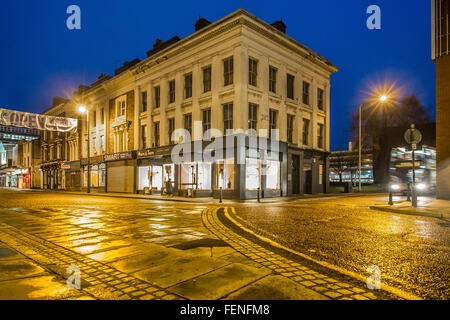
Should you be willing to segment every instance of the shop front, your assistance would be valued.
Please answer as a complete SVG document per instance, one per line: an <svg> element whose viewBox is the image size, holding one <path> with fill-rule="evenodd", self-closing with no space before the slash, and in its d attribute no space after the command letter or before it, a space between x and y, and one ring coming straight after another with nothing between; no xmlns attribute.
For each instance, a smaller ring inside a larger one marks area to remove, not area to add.
<svg viewBox="0 0 450 320"><path fill-rule="evenodd" d="M106 164L104 160L104 156L97 156L95 157L91 157L88 166L88 161L86 157L81 160L82 184L82 190L85 191L87 190L88 182L88 174L90 174L90 192L106 192Z"/></svg>
<svg viewBox="0 0 450 320"><path fill-rule="evenodd" d="M105 187L105 192L132 193L136 193L136 187L135 180L137 167L136 153L133 151L128 151L117 153L103 155L105 166L98 166L98 180L100 184L102 178L103 170L106 172Z"/></svg>

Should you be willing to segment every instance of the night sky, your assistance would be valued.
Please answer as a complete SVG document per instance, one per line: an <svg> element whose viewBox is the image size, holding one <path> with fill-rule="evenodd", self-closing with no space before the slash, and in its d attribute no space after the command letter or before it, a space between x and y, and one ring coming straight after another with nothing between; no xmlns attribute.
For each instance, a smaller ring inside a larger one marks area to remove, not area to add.
<svg viewBox="0 0 450 320"><path fill-rule="evenodd" d="M112 74L124 61L130 61L137 57L143 59L158 37L164 41L178 34L182 38L194 32L194 22L201 16L213 22L238 9L243 8L266 22L271 23L282 18L287 26L287 34L326 58L340 68L332 77L331 102L331 150L346 149L350 122L349 114L364 98L371 85L386 82L395 82L405 94L415 93L424 105L430 108L434 117L435 95L434 64L431 60L431 6L429 0L388 0L256 1L182 1L118 0L2 0L0 6L0 70L0 107L33 112L41 112L49 107L53 96L69 97L79 84L91 84L102 73ZM66 8L73 3L81 7L81 30L68 30L66 26ZM381 30L370 30L366 29L367 7L373 3L381 7Z"/></svg>

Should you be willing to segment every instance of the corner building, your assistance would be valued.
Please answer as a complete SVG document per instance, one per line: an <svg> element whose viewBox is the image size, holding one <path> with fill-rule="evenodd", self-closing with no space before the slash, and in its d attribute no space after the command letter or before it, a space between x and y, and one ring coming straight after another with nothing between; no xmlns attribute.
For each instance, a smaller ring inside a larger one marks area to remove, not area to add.
<svg viewBox="0 0 450 320"><path fill-rule="evenodd" d="M281 20L270 25L241 9L213 23L203 19L197 20L195 33L183 39L175 37L165 42L157 40L145 59L126 62L111 76L101 75L97 81L79 91L70 103L81 102L89 108L89 126L81 125L79 152L82 189L87 185L87 149L89 144L91 159L91 187L95 190L109 192L160 193L169 180L175 195L218 197L221 188L225 198L243 199L256 198L258 187L264 197L282 196L307 193L323 193L328 191L330 124L330 76L338 69L327 60L285 34L286 27ZM209 136L213 141L227 133L223 146L223 158L208 162L198 155L198 145L202 150L212 142L204 138L208 129L213 129ZM171 152L181 142L192 146L183 163L172 163ZM252 128L265 143L258 150L248 132ZM179 129L186 129L191 137L179 137L173 132ZM272 148L272 141L279 139L279 148ZM89 129L90 143L86 142Z"/></svg>

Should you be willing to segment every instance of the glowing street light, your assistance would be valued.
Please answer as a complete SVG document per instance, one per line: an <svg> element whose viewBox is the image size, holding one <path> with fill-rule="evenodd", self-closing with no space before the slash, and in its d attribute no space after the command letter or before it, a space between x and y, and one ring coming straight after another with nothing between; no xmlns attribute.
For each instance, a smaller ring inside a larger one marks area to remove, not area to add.
<svg viewBox="0 0 450 320"><path fill-rule="evenodd" d="M362 136L361 132L362 122L362 103L359 107L359 151L358 170L358 192L361 192L361 173L362 153ZM389 97L387 94L383 94L379 96L378 100L382 103L384 103L388 101Z"/></svg>
<svg viewBox="0 0 450 320"><path fill-rule="evenodd" d="M86 124L88 135L87 155L87 164L88 168L87 173L88 177L87 178L87 193L90 193L90 147L90 139L89 120L89 112L86 106L84 105L79 105L77 109L81 114L85 114L86 112L86 120L87 126Z"/></svg>

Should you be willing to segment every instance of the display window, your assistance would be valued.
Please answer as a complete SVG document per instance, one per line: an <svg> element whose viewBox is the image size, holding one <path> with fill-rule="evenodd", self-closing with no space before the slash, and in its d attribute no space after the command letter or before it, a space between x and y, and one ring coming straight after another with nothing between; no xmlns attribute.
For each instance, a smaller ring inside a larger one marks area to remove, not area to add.
<svg viewBox="0 0 450 320"><path fill-rule="evenodd" d="M192 162L190 163L184 163L180 165L180 183L181 189L187 189L192 188L202 190L211 190L211 164L206 162L200 162L196 163Z"/></svg>
<svg viewBox="0 0 450 320"><path fill-rule="evenodd" d="M280 161L268 160L266 162L266 189L269 190L280 190Z"/></svg>
<svg viewBox="0 0 450 320"><path fill-rule="evenodd" d="M148 187L150 190L155 190L159 191L162 189L163 177L163 166L147 166L145 167L139 167L138 174L139 174L138 181L139 179L138 186L138 190L143 190Z"/></svg>
<svg viewBox="0 0 450 320"><path fill-rule="evenodd" d="M216 162L216 183L217 189L223 188L221 189L225 190L234 190L234 181L235 171L234 159L232 158L228 158L230 159L220 160Z"/></svg>
<svg viewBox="0 0 450 320"><path fill-rule="evenodd" d="M253 158L246 158L246 190L256 190L261 187L260 181L261 163L260 159Z"/></svg>

